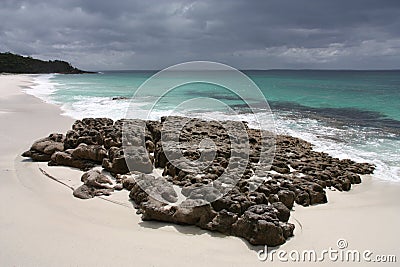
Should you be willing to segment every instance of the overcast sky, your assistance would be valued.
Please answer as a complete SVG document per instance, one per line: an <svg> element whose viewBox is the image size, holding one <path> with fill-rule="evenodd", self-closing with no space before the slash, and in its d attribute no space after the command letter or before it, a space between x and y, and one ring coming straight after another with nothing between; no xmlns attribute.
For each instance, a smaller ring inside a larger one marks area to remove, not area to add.
<svg viewBox="0 0 400 267"><path fill-rule="evenodd" d="M0 0L0 52L8 51L45 59L64 59L78 67L89 70L126 69L159 69L190 60L208 60L222 62L241 69L299 68L358 69L400 69L400 0L394 0L259 0L207 0L203 1L131 0L95 0L91 1L75 0Z"/></svg>

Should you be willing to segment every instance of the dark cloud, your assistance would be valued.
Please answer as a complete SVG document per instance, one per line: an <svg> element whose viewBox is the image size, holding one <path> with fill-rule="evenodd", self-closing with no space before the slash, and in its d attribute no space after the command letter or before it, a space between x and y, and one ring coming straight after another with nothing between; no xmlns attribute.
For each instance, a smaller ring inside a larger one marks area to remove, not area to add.
<svg viewBox="0 0 400 267"><path fill-rule="evenodd" d="M94 1L72 0L41 0L22 1L3 0L0 10L0 50L14 52L46 59L53 58L63 58L82 68L91 69L157 69L189 60L210 60L223 62L238 68L400 68L400 1L380 0L334 0L273 0L247 1L243 0L167 1L100 0Z"/></svg>

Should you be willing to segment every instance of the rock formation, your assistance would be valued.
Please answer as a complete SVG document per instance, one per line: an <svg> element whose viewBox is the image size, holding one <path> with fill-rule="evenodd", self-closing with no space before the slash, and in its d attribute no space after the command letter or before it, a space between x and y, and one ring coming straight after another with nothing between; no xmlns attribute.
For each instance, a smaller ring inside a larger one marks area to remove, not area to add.
<svg viewBox="0 0 400 267"><path fill-rule="evenodd" d="M372 173L375 167L367 163L357 163L351 160L334 158L325 153L313 151L311 144L301 139L281 135L275 136L268 132L248 128L246 124L235 122L204 121L199 119L178 118L163 118L159 121L125 120L113 121L105 118L77 120L66 134L53 134L37 141L22 155L36 161L48 161L50 165L69 166L89 171L82 176L83 185L74 191L74 196L85 199L100 195L109 195L115 190L127 189L143 220L154 220L187 225L195 225L204 229L242 237L254 245L276 246L284 243L286 239L293 235L294 225L288 222L294 203L304 206L327 203L326 188L333 188L340 191L349 191L353 184L361 183L360 175ZM89 170L95 166L101 166L115 177L116 186L105 176L98 171ZM274 156L268 159L263 158L263 141ZM163 180L158 177L156 173L162 173ZM245 135L239 128L244 126Z"/></svg>

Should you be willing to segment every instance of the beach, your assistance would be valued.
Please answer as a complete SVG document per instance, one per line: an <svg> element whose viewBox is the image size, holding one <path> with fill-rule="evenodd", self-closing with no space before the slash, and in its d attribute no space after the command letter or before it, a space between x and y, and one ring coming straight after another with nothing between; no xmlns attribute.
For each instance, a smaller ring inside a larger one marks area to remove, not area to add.
<svg viewBox="0 0 400 267"><path fill-rule="evenodd" d="M1 104L0 119L3 126L0 133L2 139L0 168L1 172L0 201L1 210L0 221L0 266L99 266L122 265L159 266L181 266L185 265L200 266L264 266L271 263L258 261L257 252L264 247L249 245L246 241L239 238L210 232L195 227L153 222L142 222L133 207L129 205L128 196L129 192L122 192L117 197L124 206L98 198L87 200L81 200L74 198L70 189L48 178L39 170L40 166L53 176L60 177L68 183L75 184L79 182L82 172L63 167L50 167L25 160L19 155L29 148L32 142L53 132L66 132L75 120L62 115L59 107L23 93L22 86L28 86L32 81L32 77L27 75L0 75ZM370 250L375 255L396 255L399 261L400 253L396 228L400 222L400 205L398 201L400 186L396 183L365 176L362 183L354 186L349 192L327 191L328 203L310 207L294 206L290 221L296 226L294 236L277 249L286 251L297 250L313 250L320 251L331 248L337 249L337 240L344 239L348 244L348 248L361 251ZM334 266L343 263L326 260L322 263ZM310 266L307 261L299 266ZM279 265L279 260L275 259L274 264Z"/></svg>

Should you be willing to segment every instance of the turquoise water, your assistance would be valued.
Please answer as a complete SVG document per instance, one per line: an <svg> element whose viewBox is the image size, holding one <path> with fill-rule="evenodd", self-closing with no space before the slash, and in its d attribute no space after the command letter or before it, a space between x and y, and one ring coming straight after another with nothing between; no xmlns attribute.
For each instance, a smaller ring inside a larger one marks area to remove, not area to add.
<svg viewBox="0 0 400 267"><path fill-rule="evenodd" d="M269 102L289 102L313 108L352 108L364 111L376 112L381 118L400 120L400 71L394 71L268 71L247 71L246 73L257 85L262 91ZM52 81L66 85L60 87L53 99L62 102L71 102L78 97L114 97L119 96L130 97L141 84L155 72L146 71L142 72L107 72L103 74L65 75L55 76ZM204 88L199 88L200 84L191 89L201 95L205 95Z"/></svg>
<svg viewBox="0 0 400 267"><path fill-rule="evenodd" d="M363 71L272 71L268 72L249 72L250 77L257 83L267 97L269 101L283 101L295 103L309 107L320 108L352 108L367 111L377 112L380 116L392 119L400 120L400 72L396 71L381 72Z"/></svg>
<svg viewBox="0 0 400 267"><path fill-rule="evenodd" d="M383 179L400 181L400 71L275 71L249 71L245 72L259 88L269 103L274 115L277 132L297 136L312 142L317 150L325 151L337 157L370 162L377 165L376 177ZM28 91L48 102L59 104L66 114L75 118L92 117L110 117L114 119L123 118L129 106L139 118L143 119L158 97L157 92L167 81L160 80L155 89L147 92L132 103L127 99L111 100L115 97L123 97L130 98L144 81L156 73L152 71L128 71L124 72L106 72L99 74L69 75L44 75L37 78L37 85ZM194 83L181 86L173 90L158 101L154 108L153 117L157 118L168 113L182 102L199 97L217 99L239 112L241 119L251 121L251 115L241 99L222 87L210 84ZM221 119L230 119L229 114L224 113L224 109L215 107L211 111L218 114ZM246 92L245 83L242 90L249 95L250 100L255 104L261 100ZM198 107L206 104L198 101ZM217 72L211 75L224 75Z"/></svg>

